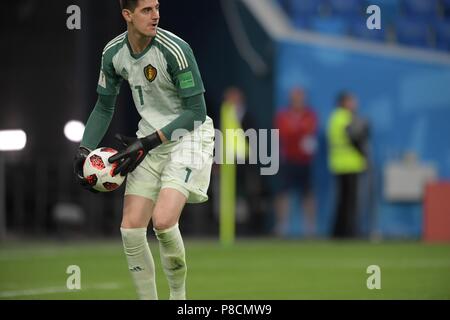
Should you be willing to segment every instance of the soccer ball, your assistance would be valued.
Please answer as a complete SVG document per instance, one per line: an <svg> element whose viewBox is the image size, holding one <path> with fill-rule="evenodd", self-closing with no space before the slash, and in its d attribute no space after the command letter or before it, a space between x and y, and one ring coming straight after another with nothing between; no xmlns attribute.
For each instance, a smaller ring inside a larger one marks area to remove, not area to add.
<svg viewBox="0 0 450 320"><path fill-rule="evenodd" d="M91 152L86 159L84 163L83 170L84 177L87 179L94 189L100 192L110 192L119 188L126 178L120 175L113 176L113 171L118 166L118 162L110 164L108 160L111 156L115 155L118 151L111 148L100 148Z"/></svg>

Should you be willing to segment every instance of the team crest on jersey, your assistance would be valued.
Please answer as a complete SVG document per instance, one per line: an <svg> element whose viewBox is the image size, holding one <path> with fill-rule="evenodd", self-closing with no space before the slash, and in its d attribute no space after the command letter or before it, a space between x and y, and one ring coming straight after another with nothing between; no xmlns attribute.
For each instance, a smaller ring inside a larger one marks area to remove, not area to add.
<svg viewBox="0 0 450 320"><path fill-rule="evenodd" d="M144 68L144 72L145 76L148 81L152 82L156 79L157 75L157 69L150 64Z"/></svg>

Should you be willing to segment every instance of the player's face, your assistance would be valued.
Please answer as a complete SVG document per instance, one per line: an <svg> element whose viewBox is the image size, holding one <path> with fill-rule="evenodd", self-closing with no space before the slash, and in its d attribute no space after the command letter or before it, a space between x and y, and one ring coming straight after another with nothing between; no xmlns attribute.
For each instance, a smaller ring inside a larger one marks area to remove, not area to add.
<svg viewBox="0 0 450 320"><path fill-rule="evenodd" d="M298 108L300 109L304 107L305 99L305 95L303 90L298 88L296 89L294 89L291 93L291 103L294 108Z"/></svg>
<svg viewBox="0 0 450 320"><path fill-rule="evenodd" d="M157 33L157 25L158 27L160 17L159 12L159 0L140 0L135 10L130 15L130 19L132 24L137 31L143 35L149 37L155 37Z"/></svg>
<svg viewBox="0 0 450 320"><path fill-rule="evenodd" d="M351 96L346 99L344 106L345 107L351 111L356 111L358 108L358 102L356 98L356 97Z"/></svg>

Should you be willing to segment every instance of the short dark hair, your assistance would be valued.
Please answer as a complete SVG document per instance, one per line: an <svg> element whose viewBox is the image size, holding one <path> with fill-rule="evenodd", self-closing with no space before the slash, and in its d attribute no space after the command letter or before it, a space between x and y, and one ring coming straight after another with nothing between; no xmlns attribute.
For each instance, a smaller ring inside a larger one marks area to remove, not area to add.
<svg viewBox="0 0 450 320"><path fill-rule="evenodd" d="M336 101L337 108L338 107L342 107L345 102L349 99L353 97L353 96L350 92L346 91L341 91L338 95Z"/></svg>
<svg viewBox="0 0 450 320"><path fill-rule="evenodd" d="M125 9L127 9L131 11L134 11L136 8L139 0L120 0L120 5L122 10Z"/></svg>

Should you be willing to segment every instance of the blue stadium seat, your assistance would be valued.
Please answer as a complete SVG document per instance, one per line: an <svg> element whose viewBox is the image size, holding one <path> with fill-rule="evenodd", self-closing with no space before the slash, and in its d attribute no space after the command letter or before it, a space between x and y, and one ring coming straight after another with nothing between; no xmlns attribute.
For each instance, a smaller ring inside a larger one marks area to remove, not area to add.
<svg viewBox="0 0 450 320"><path fill-rule="evenodd" d="M329 4L332 11L333 15L341 17L351 18L361 16L364 11L362 6L363 2L360 0L328 0ZM301 2L303 1L299 1L297 2Z"/></svg>
<svg viewBox="0 0 450 320"><path fill-rule="evenodd" d="M306 16L296 16L292 18L292 22L293 26L297 29L309 29L310 27L310 18Z"/></svg>
<svg viewBox="0 0 450 320"><path fill-rule="evenodd" d="M320 5L321 7L323 1L311 0L300 0L302 1L295 0L291 0L290 3L290 10L292 11L292 15L298 17L310 17L319 15L320 11Z"/></svg>
<svg viewBox="0 0 450 320"><path fill-rule="evenodd" d="M434 26L434 28L436 36L436 47L441 50L450 51L450 20L443 20L441 21L437 21Z"/></svg>
<svg viewBox="0 0 450 320"><path fill-rule="evenodd" d="M439 5L438 0L404 0L402 2L405 14L411 17L426 19L430 21L438 18L439 12Z"/></svg>
<svg viewBox="0 0 450 320"><path fill-rule="evenodd" d="M278 3L283 10L287 13L289 13L290 4L291 0L277 0L276 2Z"/></svg>
<svg viewBox="0 0 450 320"><path fill-rule="evenodd" d="M442 0L442 3L445 15L446 15L446 18L450 18L450 0Z"/></svg>
<svg viewBox="0 0 450 320"><path fill-rule="evenodd" d="M311 20L311 26L312 30L322 33L330 35L347 35L349 30L347 20L342 18L336 17L330 17L326 18L316 17Z"/></svg>
<svg viewBox="0 0 450 320"><path fill-rule="evenodd" d="M418 47L427 48L431 47L429 39L429 31L430 29L428 24L420 20L415 20L406 17L402 17L398 18L395 24L397 37L397 41L401 44Z"/></svg>
<svg viewBox="0 0 450 320"><path fill-rule="evenodd" d="M300 1L296 0L277 0L291 18L291 20L294 26L299 29L308 29L310 24L310 18L319 16L321 6L324 0L304 0Z"/></svg>
<svg viewBox="0 0 450 320"><path fill-rule="evenodd" d="M387 40L387 35L386 28L383 24L381 30L369 30L367 27L365 18L358 18L360 19L355 19L351 22L350 27L350 34L354 37L372 41L383 42Z"/></svg>
<svg viewBox="0 0 450 320"><path fill-rule="evenodd" d="M377 5L380 7L381 11L382 23L383 27L391 26L400 15L401 9L401 1L399 0L366 0L365 7L366 8L370 6L371 5Z"/></svg>

